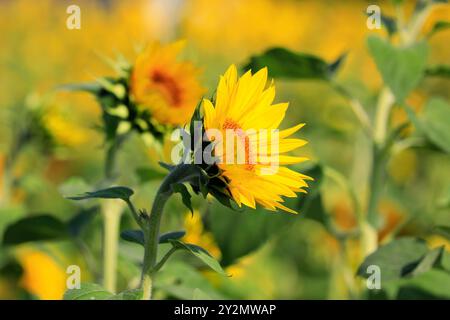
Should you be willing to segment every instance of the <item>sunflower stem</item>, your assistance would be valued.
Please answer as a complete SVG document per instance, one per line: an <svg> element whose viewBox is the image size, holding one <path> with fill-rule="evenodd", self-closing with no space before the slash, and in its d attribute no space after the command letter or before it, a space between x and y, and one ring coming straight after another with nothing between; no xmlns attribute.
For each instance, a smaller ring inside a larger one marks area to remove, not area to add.
<svg viewBox="0 0 450 320"><path fill-rule="evenodd" d="M117 202L117 209L111 206L105 205L101 208L103 219L104 236L103 237L103 284L106 289L112 292L116 292L117 272L118 246L120 223L120 219L122 212L122 206ZM104 179L101 183L101 185L109 185L115 178L115 173L114 173L117 157L117 153L128 136L127 134L119 136L115 139L111 146L107 149L105 157Z"/></svg>
<svg viewBox="0 0 450 320"><path fill-rule="evenodd" d="M171 184L183 182L188 178L184 165L178 165L165 177L157 192L151 211L149 218L147 219L143 228L145 244L144 257L141 278L141 288L143 291L143 300L150 300L152 296L152 291L154 279L157 272L162 265L156 263L158 250L160 225L165 205L167 201L173 193Z"/></svg>

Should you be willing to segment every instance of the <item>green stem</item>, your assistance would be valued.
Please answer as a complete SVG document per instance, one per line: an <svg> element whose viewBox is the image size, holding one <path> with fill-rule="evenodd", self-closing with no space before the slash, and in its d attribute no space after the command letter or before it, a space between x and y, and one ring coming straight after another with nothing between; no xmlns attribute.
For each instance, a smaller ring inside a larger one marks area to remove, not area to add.
<svg viewBox="0 0 450 320"><path fill-rule="evenodd" d="M120 220L122 212L122 206L117 202L112 203L116 206L108 205L102 206L103 225L104 229L103 246L103 284L106 289L112 292L116 292L117 280L118 243L120 227ZM112 144L107 150L105 157L104 179L101 185L109 185L115 178L114 170L118 151L128 136L129 135L123 135L116 138Z"/></svg>
<svg viewBox="0 0 450 320"><path fill-rule="evenodd" d="M162 265L160 264L156 265L159 239L159 230L164 207L167 201L173 193L171 185L175 183L182 183L188 181L191 177L186 169L189 166L181 164L177 166L166 176L157 192L151 211L150 215L143 229L145 236L145 245L144 258L141 279L141 287L143 291L143 300L150 300L152 296L152 291L155 274Z"/></svg>
<svg viewBox="0 0 450 320"><path fill-rule="evenodd" d="M103 224L104 228L103 255L103 286L109 291L115 293L116 291L117 273L116 275L117 268L118 246L119 230L122 208L118 201L108 201L102 206Z"/></svg>

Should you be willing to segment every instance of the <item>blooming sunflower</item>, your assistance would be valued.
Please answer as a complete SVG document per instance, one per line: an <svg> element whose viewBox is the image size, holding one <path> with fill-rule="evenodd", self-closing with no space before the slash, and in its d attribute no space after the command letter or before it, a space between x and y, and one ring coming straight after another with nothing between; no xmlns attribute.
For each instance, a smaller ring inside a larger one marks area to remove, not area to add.
<svg viewBox="0 0 450 320"><path fill-rule="evenodd" d="M148 46L137 58L133 68L130 80L130 87L131 93L140 110L144 111L148 110L154 119L161 124L176 125L183 125L190 119L200 96L204 93L204 89L197 80L200 72L192 63L184 61L177 61L177 57L184 45L184 41L179 41L165 46L156 43Z"/></svg>
<svg viewBox="0 0 450 320"><path fill-rule="evenodd" d="M296 192L306 192L303 188L308 186L305 180L311 180L310 177L294 171L282 165L304 162L307 158L283 155L287 152L307 144L306 140L289 138L305 124L299 124L286 130L276 131L284 117L289 103L272 104L275 96L275 87L272 83L267 87L267 68L263 68L254 74L249 71L238 79L235 65L231 65L226 72L220 79L214 104L210 100L204 99L202 104L204 112L204 127L209 140L215 142L214 155L219 160L217 164L222 173L222 177L226 180L232 197L239 206L243 204L254 209L257 203L267 209L274 211L278 208L293 213L297 212L283 205L283 197L297 197ZM245 150L245 161L229 161L236 153L226 146L227 140L219 137L226 137L228 129L234 132L237 139L235 147ZM279 137L275 140L261 137L264 132L277 132ZM210 131L222 134L211 134Z"/></svg>

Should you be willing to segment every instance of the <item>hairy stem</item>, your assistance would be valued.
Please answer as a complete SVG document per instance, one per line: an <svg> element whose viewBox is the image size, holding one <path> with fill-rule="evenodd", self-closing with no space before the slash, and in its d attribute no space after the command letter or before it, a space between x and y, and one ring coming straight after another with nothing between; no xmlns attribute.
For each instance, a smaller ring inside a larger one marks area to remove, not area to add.
<svg viewBox="0 0 450 320"><path fill-rule="evenodd" d="M186 165L181 164L177 166L166 176L157 192L151 211L150 215L143 229L145 236L145 248L143 265L141 277L141 287L143 291L143 300L147 300L151 299L154 279L156 273L163 264L156 264L158 249L160 224L165 204L173 193L172 188L172 184L177 183L182 183L188 181L191 177L186 169Z"/></svg>

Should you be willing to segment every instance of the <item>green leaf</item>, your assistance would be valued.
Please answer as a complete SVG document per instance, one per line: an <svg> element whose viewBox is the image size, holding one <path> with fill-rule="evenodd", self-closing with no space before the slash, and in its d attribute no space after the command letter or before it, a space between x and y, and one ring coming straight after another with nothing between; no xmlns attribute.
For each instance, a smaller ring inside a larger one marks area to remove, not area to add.
<svg viewBox="0 0 450 320"><path fill-rule="evenodd" d="M427 44L422 42L406 47L395 47L388 42L378 37L370 36L367 41L369 51L374 60L378 70L382 76L383 80L389 87L395 96L398 102L402 103L409 93L412 90L418 85L424 73L428 51Z"/></svg>
<svg viewBox="0 0 450 320"><path fill-rule="evenodd" d="M163 162L159 162L159 165L169 171L173 170L175 167L176 166Z"/></svg>
<svg viewBox="0 0 450 320"><path fill-rule="evenodd" d="M191 214L193 214L193 210L191 200L191 195L185 185L181 183L174 183L176 184L172 184L171 187L174 193L180 193L182 197L182 201L185 206L191 211Z"/></svg>
<svg viewBox="0 0 450 320"><path fill-rule="evenodd" d="M275 47L277 48L272 48L260 55L252 56L249 63L242 68L246 70L252 69L254 72L268 66L269 76L276 78L295 79L316 79L327 80L333 75L343 58L343 56L337 59L337 61L329 65L325 61L318 57L309 54L301 53L297 53L284 48Z"/></svg>
<svg viewBox="0 0 450 320"><path fill-rule="evenodd" d="M159 237L159 244L168 243L172 240L176 240L180 239L185 236L186 232L184 231L172 231L174 232L170 232L162 234Z"/></svg>
<svg viewBox="0 0 450 320"><path fill-rule="evenodd" d="M105 300L113 296L113 294L100 286L96 284L90 283L83 283L80 285L80 289L70 289L65 292L63 298L65 300Z"/></svg>
<svg viewBox="0 0 450 320"><path fill-rule="evenodd" d="M192 244L185 243L178 240L170 240L170 243L176 248L185 250L189 252L198 258L213 270L219 273L220 274L227 276L227 275L220 265L206 250L199 246Z"/></svg>
<svg viewBox="0 0 450 320"><path fill-rule="evenodd" d="M83 195L79 196L68 197L68 199L75 200L82 200L95 198L108 199L121 199L127 201L134 194L133 190L127 187L119 186L104 189L91 192L87 192Z"/></svg>
<svg viewBox="0 0 450 320"><path fill-rule="evenodd" d="M4 231L8 226L17 221L25 215L26 213L25 209L21 206L16 206L12 207L8 207L0 208L0 237L3 235Z"/></svg>
<svg viewBox="0 0 450 320"><path fill-rule="evenodd" d="M192 300L212 300L210 296L205 293L200 289L199 288L195 288L193 294Z"/></svg>
<svg viewBox="0 0 450 320"><path fill-rule="evenodd" d="M430 270L431 269L439 264L444 252L444 247L440 247L430 251L421 259L417 265L408 275L413 277Z"/></svg>
<svg viewBox="0 0 450 320"><path fill-rule="evenodd" d="M415 277L409 278L402 278L385 284L382 288L390 299L450 299L450 292L448 289L450 286L450 273L444 270L436 269L432 269Z"/></svg>
<svg viewBox="0 0 450 320"><path fill-rule="evenodd" d="M180 299L192 299L196 288L197 288L213 299L224 299L225 297L220 293L217 290L204 276L201 272L188 263L178 260L174 260L170 263L165 265L164 268L159 271L155 281L155 290L161 291L167 294L170 299L172 297Z"/></svg>
<svg viewBox="0 0 450 320"><path fill-rule="evenodd" d="M404 277L412 272L423 258L428 251L428 249L425 242L421 240L407 237L404 237L393 241L381 247L376 251L367 257L359 268L357 274L362 277L367 278L371 275L367 273L367 268L371 265L375 265L379 267L381 271L381 277L382 285L386 282Z"/></svg>
<svg viewBox="0 0 450 320"><path fill-rule="evenodd" d="M433 76L446 78L450 78L450 65L436 65L438 66L428 67L425 71L426 76Z"/></svg>
<svg viewBox="0 0 450 320"><path fill-rule="evenodd" d="M444 151L450 154L450 105L446 103L447 102L440 98L432 98L425 107L424 111L419 119L421 125L421 129L430 141L435 145Z"/></svg>
<svg viewBox="0 0 450 320"><path fill-rule="evenodd" d="M123 240L139 244L143 246L145 245L144 235L142 230L124 230L126 231L122 231L120 235ZM184 231L173 231L175 232L170 232L162 234L159 237L159 244L168 243L172 240L177 240L182 238L187 233Z"/></svg>
<svg viewBox="0 0 450 320"><path fill-rule="evenodd" d="M427 37L431 37L432 36L436 33L447 29L450 28L450 21L437 21L433 26L430 32L428 33Z"/></svg>
<svg viewBox="0 0 450 320"><path fill-rule="evenodd" d="M134 289L132 290L127 290L120 293L116 295L114 295L108 298L108 300L141 300L143 295L143 291L140 289Z"/></svg>
<svg viewBox="0 0 450 320"><path fill-rule="evenodd" d="M167 174L153 169L151 168L138 168L136 171L140 183L145 183L150 181L163 179Z"/></svg>
<svg viewBox="0 0 450 320"><path fill-rule="evenodd" d="M121 232L120 236L123 240L139 244L143 246L145 245L144 235L142 230L126 230Z"/></svg>
<svg viewBox="0 0 450 320"><path fill-rule="evenodd" d="M3 237L3 245L15 245L27 242L37 241L63 240L68 238L69 235L65 223L50 215L41 215L37 216L27 217L18 221L7 227Z"/></svg>

